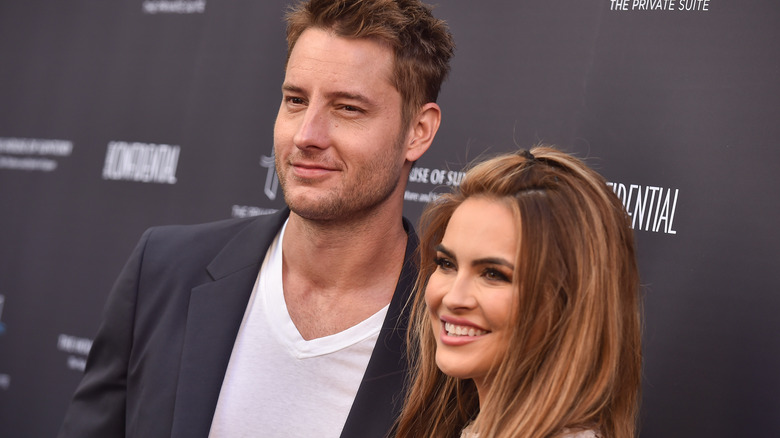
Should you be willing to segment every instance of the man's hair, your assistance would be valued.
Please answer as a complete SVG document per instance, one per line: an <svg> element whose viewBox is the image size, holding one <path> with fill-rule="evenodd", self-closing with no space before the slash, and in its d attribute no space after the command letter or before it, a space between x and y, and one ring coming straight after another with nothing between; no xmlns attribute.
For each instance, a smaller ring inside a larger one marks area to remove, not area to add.
<svg viewBox="0 0 780 438"><path fill-rule="evenodd" d="M288 59L299 37L306 29L315 28L328 30L343 38L370 38L384 43L393 49L394 57L392 81L402 98L402 119L406 126L416 114L420 107L429 102L436 102L441 85L449 71L449 62L454 50L454 42L445 22L433 17L430 7L417 0L307 0L299 3L290 9L286 15L287 27Z"/></svg>
<svg viewBox="0 0 780 438"><path fill-rule="evenodd" d="M600 175L574 157L549 147L537 147L528 152L503 155L480 164L469 170L456 193L443 195L427 207L421 219L420 268L408 339L414 367L413 381L397 429L397 438L458 436L464 427L476 418L475 427L481 438L541 438L560 435L565 430L590 429L607 438L634 438L641 376L641 319L638 270L631 224L622 204ZM480 402L474 382L447 376L436 367L436 338L424 298L425 284L436 268L435 251L456 208L472 196L503 203L514 215L519 237L513 281L514 293L507 352L491 370L490 392Z"/></svg>

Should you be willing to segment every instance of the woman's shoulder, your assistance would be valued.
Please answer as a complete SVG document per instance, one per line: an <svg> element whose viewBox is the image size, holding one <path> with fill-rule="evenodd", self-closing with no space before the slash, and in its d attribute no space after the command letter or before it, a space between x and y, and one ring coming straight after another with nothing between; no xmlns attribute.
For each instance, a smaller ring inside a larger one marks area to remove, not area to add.
<svg viewBox="0 0 780 438"><path fill-rule="evenodd" d="M598 438L601 436L593 430L581 430L573 431L566 429L564 429L561 435L558 436L558 438Z"/></svg>
<svg viewBox="0 0 780 438"><path fill-rule="evenodd" d="M556 438L600 438L600 435L596 431L592 430L582 430L572 431L568 429L564 429L561 434ZM460 438L478 438L479 434L473 431L473 424L469 424L468 426L464 428L461 434Z"/></svg>
<svg viewBox="0 0 780 438"><path fill-rule="evenodd" d="M461 438L478 438L478 434L473 430L473 423L469 423L462 431L460 437Z"/></svg>

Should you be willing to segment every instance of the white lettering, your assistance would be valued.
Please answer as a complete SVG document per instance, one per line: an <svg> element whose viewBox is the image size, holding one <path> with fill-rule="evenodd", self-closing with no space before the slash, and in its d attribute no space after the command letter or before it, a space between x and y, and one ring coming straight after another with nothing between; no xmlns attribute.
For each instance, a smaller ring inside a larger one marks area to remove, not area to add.
<svg viewBox="0 0 780 438"><path fill-rule="evenodd" d="M439 185L444 183L446 176L446 172L443 170L438 169L434 169L431 174L431 183L434 184Z"/></svg>
<svg viewBox="0 0 780 438"><path fill-rule="evenodd" d="M60 140L34 139L18 138L0 138L0 153L4 153L20 155L40 155L63 156L67 156L71 155L73 149L73 145L72 141Z"/></svg>
<svg viewBox="0 0 780 438"><path fill-rule="evenodd" d="M404 194L404 200L407 201L426 203L436 200L440 195L436 193L432 192L424 193L419 193L411 192L407 190Z"/></svg>
<svg viewBox="0 0 780 438"><path fill-rule="evenodd" d="M610 10L620 10L624 11L628 10L628 0L610 0L611 5L610 6Z"/></svg>
<svg viewBox="0 0 780 438"><path fill-rule="evenodd" d="M672 229L676 208L679 189L675 189L674 201L672 203L671 213L670 214L668 224L666 228L666 233L671 234L676 234L677 232L676 231Z"/></svg>
<svg viewBox="0 0 780 438"><path fill-rule="evenodd" d="M455 187L459 186L465 176L465 172L448 171L447 176L447 185L450 186L455 186Z"/></svg>
<svg viewBox="0 0 780 438"><path fill-rule="evenodd" d="M86 365L86 359L81 357L72 356L68 356L67 361L67 367L72 370L80 371L84 372Z"/></svg>
<svg viewBox="0 0 780 438"><path fill-rule="evenodd" d="M118 142L114 141L109 143L103 170L103 178L107 180L122 180L149 183L158 183L175 184L177 180L175 175L181 148L175 145L134 143Z"/></svg>
<svg viewBox="0 0 780 438"><path fill-rule="evenodd" d="M147 0L143 2L143 11L148 14L167 13L187 14L200 13L205 13L206 0Z"/></svg>
<svg viewBox="0 0 780 438"><path fill-rule="evenodd" d="M39 171L50 172L55 170L58 164L55 160L39 158L20 158L4 156L0 156L0 169L10 169L30 171Z"/></svg>
<svg viewBox="0 0 780 438"><path fill-rule="evenodd" d="M681 0L679 5L678 10L683 11L709 11L709 0Z"/></svg>
<svg viewBox="0 0 780 438"><path fill-rule="evenodd" d="M648 218L645 227L645 231L649 230L650 223L653 211L654 211L653 207L657 192L661 189L659 187L651 186L647 186L645 189L645 201L648 202L648 192L651 192L649 198L649 209L647 210L647 214ZM640 225L641 228L641 222Z"/></svg>
<svg viewBox="0 0 780 438"><path fill-rule="evenodd" d="M250 206L232 205L232 217L237 218L250 217L262 215L272 214L277 212L277 209L269 208L263 208L254 206Z"/></svg>
<svg viewBox="0 0 780 438"><path fill-rule="evenodd" d="M57 346L59 350L69 353L75 353L87 356L92 346L92 340L87 338L81 338L63 334L59 334Z"/></svg>
<svg viewBox="0 0 780 438"><path fill-rule="evenodd" d="M430 169L426 168L421 168L415 167L411 169L409 177L409 182L422 183L428 183Z"/></svg>
<svg viewBox="0 0 780 438"><path fill-rule="evenodd" d="M631 10L673 10L675 6L675 0L633 0Z"/></svg>
<svg viewBox="0 0 780 438"><path fill-rule="evenodd" d="M607 184L620 200L626 209L627 214L632 218L631 227L637 230L656 232L662 232L668 234L678 234L673 228L674 218L678 199L679 189L664 188L655 186L643 186L631 183L627 188L625 184L621 183L608 182Z"/></svg>

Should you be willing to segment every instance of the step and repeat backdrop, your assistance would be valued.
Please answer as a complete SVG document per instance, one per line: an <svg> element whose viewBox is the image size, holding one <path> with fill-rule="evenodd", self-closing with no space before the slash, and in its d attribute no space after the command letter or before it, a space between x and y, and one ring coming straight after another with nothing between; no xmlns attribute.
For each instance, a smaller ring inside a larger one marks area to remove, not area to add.
<svg viewBox="0 0 780 438"><path fill-rule="evenodd" d="M452 72L440 95L444 121L432 148L412 172L405 196L406 215L415 222L426 202L460 183L465 165L476 158L541 143L554 144L587 160L604 175L629 212L638 241L645 310L642 437L693 437L780 436L780 146L780 5L760 0L439 0L434 13L448 21L457 43ZM272 129L279 102L285 52L283 15L286 0L129 0L121 2L24 0L0 2L0 437L53 437L83 369L108 291L142 231L152 225L199 222L269 213L284 206L272 164Z"/></svg>

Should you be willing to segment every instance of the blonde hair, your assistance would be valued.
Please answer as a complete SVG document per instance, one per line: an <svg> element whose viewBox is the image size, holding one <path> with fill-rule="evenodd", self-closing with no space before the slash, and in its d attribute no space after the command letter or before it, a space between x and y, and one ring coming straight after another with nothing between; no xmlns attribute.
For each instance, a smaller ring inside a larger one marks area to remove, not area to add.
<svg viewBox="0 0 780 438"><path fill-rule="evenodd" d="M641 376L641 319L638 272L632 229L622 204L599 175L580 160L550 147L540 146L526 152L502 155L470 168L457 192L442 196L425 210L421 219L420 269L413 306L409 340L414 375L396 431L396 437L457 437L468 423L474 420L480 438L544 438L557 436L565 430L592 429L609 438L632 438L635 434ZM440 243L449 220L456 208L466 199L473 196L489 197L509 206L517 220L520 238L514 280L517 292L512 315L514 326L507 353L492 372L491 389L481 407L474 382L454 378L441 373L435 362L436 345L422 291L435 268L435 246Z"/></svg>

